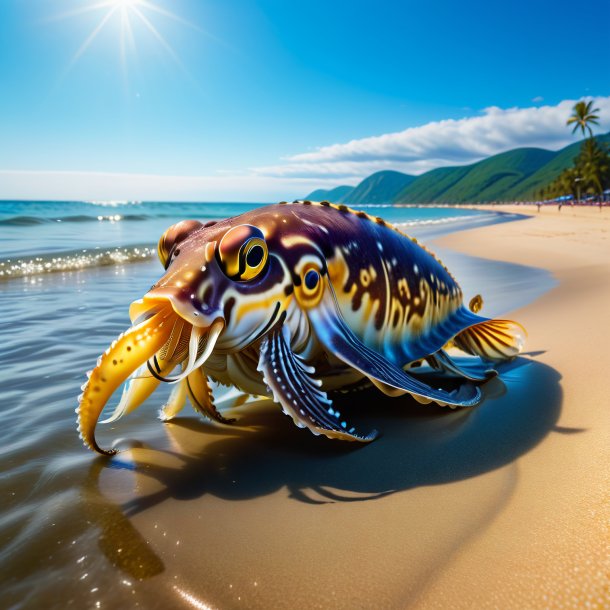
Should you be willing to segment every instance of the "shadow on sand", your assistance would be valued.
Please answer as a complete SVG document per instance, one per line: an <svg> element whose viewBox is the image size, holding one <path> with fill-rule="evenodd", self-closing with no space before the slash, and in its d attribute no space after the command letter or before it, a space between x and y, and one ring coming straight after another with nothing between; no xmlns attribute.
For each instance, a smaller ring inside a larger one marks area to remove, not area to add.
<svg viewBox="0 0 610 610"><path fill-rule="evenodd" d="M137 578L146 578L164 571L163 564L129 521L130 517L168 499L193 501L208 493L232 501L247 500L273 493L285 487L296 501L318 504L372 500L421 486L438 485L477 476L508 464L534 447L553 429L559 417L562 397L559 374L554 369L533 360L520 358L501 368L501 377L485 383L486 402L474 410L450 410L431 405L420 405L408 398L386 399L377 393L362 393L349 399L352 404L340 407L361 429L376 428L381 432L380 438L368 445L336 442L301 431L269 401L244 407L236 427L217 427L191 417L178 418L166 427L175 452L137 447L112 459L100 458L94 460L83 490L86 516L101 527L100 547L112 563ZM153 493L131 499L120 505L107 500L99 490L99 475L108 467L128 469L158 482Z"/></svg>

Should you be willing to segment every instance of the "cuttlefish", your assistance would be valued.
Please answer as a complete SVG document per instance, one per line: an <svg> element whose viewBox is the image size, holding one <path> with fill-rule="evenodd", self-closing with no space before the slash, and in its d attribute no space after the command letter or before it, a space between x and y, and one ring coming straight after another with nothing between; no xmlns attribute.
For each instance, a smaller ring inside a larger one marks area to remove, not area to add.
<svg viewBox="0 0 610 610"><path fill-rule="evenodd" d="M524 329L514 321L479 316L480 297L465 306L460 286L440 260L416 241L378 217L326 202L300 201L267 206L218 222L181 221L168 229L158 242L158 254L166 272L156 284L129 308L132 326L112 343L89 374L77 407L79 433L86 446L105 455L117 450L100 448L95 438L96 424L109 398L127 380L122 397L108 421L114 421L140 406L162 382L175 385L160 415L168 421L182 409L188 399L197 412L220 423L230 423L215 406L210 382L236 387L245 394L270 398L300 427L329 438L368 443L376 438L377 431L359 431L333 404L333 394L368 384L389 396L411 395L416 401L452 407L473 407L482 401L481 384L494 374L493 363L514 358L523 349ZM451 391L429 386L416 371L423 361L439 374L464 378L459 388ZM446 352L450 345L476 357L476 365L460 364Z"/></svg>

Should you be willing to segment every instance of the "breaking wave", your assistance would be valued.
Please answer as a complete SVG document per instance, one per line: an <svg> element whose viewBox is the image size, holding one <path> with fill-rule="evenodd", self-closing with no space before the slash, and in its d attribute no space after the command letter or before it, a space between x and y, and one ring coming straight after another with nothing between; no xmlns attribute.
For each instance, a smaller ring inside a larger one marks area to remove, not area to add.
<svg viewBox="0 0 610 610"><path fill-rule="evenodd" d="M141 262L145 262L156 256L156 249L152 247L139 245L135 246L120 247L104 249L100 248L44 254L18 259L6 259L0 260L0 281L19 278L26 278L50 273L80 271L92 268Z"/></svg>

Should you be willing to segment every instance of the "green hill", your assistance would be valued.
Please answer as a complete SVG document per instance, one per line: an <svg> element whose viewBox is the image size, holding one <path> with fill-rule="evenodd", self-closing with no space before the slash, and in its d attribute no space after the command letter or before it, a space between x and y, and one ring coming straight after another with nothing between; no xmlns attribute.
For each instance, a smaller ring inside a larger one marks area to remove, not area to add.
<svg viewBox="0 0 610 610"><path fill-rule="evenodd" d="M354 190L354 187L345 185L328 190L322 189L318 189L309 194L305 199L312 201L329 201L333 203L343 203L345 198Z"/></svg>
<svg viewBox="0 0 610 610"><path fill-rule="evenodd" d="M438 168L425 173L415 179L410 186L405 189L398 194L393 201L398 202L432 202L445 200L444 194L463 178L468 173L468 169L465 165L464 167L454 167Z"/></svg>
<svg viewBox="0 0 610 610"><path fill-rule="evenodd" d="M373 174L364 180L345 198L344 203L351 204L378 204L390 202L413 181L415 180L415 176L409 175L394 171L381 171Z"/></svg>
<svg viewBox="0 0 610 610"><path fill-rule="evenodd" d="M542 149L524 148L498 154L471 165L453 168L440 168L446 170L442 185L447 187L440 191L434 188L435 184L430 182L426 174L417 179L393 200L398 203L422 201L429 202L440 201L454 203L492 201L501 199L506 191L519 183L553 159L556 153ZM417 187L417 182L423 179L429 187L427 193L418 193L419 198L410 190Z"/></svg>
<svg viewBox="0 0 610 610"><path fill-rule="evenodd" d="M377 172L365 179L346 195L342 202L351 204L374 203L433 203L437 202L454 203L522 200L533 199L539 190L551 182L565 169L571 166L580 149L581 142L577 142L556 152L537 148L520 148L495 155L471 165L438 168L417 176L413 176L394 171ZM610 132L596 137L598 142L610 144ZM320 200L324 197L313 197L319 193L329 193L333 191L315 191L308 198Z"/></svg>
<svg viewBox="0 0 610 610"><path fill-rule="evenodd" d="M562 171L572 165L576 156L580 153L581 142L576 142L556 152L552 160L513 188L508 190L504 195L503 199L510 200L516 200L520 199L525 200L534 198L541 188L546 186L559 176ZM610 133L598 136L596 136L596 140L600 143L610 144Z"/></svg>

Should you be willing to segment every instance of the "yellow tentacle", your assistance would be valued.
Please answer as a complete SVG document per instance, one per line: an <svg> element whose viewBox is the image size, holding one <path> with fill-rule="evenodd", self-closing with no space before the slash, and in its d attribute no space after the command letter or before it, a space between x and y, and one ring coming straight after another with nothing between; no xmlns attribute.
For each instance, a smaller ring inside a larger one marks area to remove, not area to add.
<svg viewBox="0 0 610 610"><path fill-rule="evenodd" d="M188 375L186 382L188 394L190 401L197 412L212 420L227 424L236 421L233 419L227 419L220 414L213 403L213 397L206 374L202 368L198 368Z"/></svg>
<svg viewBox="0 0 610 610"><path fill-rule="evenodd" d="M187 380L183 379L174 387L166 404L159 410L159 418L163 421L168 421L175 417L183 408L186 404L187 390Z"/></svg>
<svg viewBox="0 0 610 610"><path fill-rule="evenodd" d="M76 411L78 415L78 428L85 446L102 454L113 455L117 450L104 450L99 447L94 436L96 424L105 405L114 392L133 372L150 358L167 342L173 326L171 322L175 315L170 308L164 308L150 318L131 328L119 337L99 359L97 365L91 373L88 381L83 388L83 393L79 399L80 403Z"/></svg>
<svg viewBox="0 0 610 610"><path fill-rule="evenodd" d="M128 384L124 389L120 402L110 416L98 423L105 424L114 422L134 410L144 402L154 391L161 382L149 373L146 365L143 365L136 370Z"/></svg>

